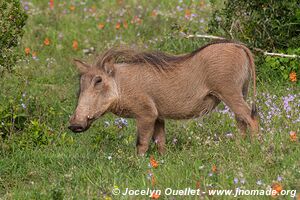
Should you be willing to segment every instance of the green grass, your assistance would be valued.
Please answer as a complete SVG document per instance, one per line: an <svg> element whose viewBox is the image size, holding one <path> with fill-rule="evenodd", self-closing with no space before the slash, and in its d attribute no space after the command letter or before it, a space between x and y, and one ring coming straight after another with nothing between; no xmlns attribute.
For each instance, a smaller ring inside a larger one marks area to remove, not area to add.
<svg viewBox="0 0 300 200"><path fill-rule="evenodd" d="M18 62L15 73L6 75L0 79L1 88L0 99L2 106L17 115L21 113L26 119L23 130L12 130L12 134L1 140L0 163L0 199L150 199L149 196L125 196L112 194L112 189L117 187L123 191L127 188L134 189L154 188L162 190L166 188L179 189L200 187L203 192L212 189L233 189L237 188L265 190L278 180L278 176L282 177L280 183L284 189L300 191L300 141L291 141L289 131L300 131L299 115L300 91L298 86L287 83L277 83L265 82L263 76L259 74L258 89L258 101L262 132L264 139L262 143L242 139L235 126L235 122L226 111L223 115L220 111L226 108L221 104L216 111L201 119L194 119L186 121L167 120L167 153L163 156L158 155L153 143L146 157L137 157L135 153L136 128L134 120L129 120L128 126L120 129L113 124L117 116L107 115L100 119L84 134L73 134L67 128L69 116L76 106L76 94L78 87L78 78L71 60L78 57L92 62L95 55L88 56L83 53L83 49L94 47L97 53L108 47L124 43L130 45L134 44L151 49L158 49L172 53L182 53L191 51L207 42L203 40L185 39L178 34L179 30L204 33L211 8L207 1L202 8L199 2L181 3L177 1L144 1L140 2L132 0L122 4L111 1L81 5L79 1L57 5L53 11L49 11L47 2L32 0L29 4L29 18L21 45L20 52L26 47L37 53L38 61L28 56ZM160 199L199 199L199 196L171 196L161 195ZM295 96L289 103L292 111L286 112L282 97ZM120 31L114 28L118 20L127 20L128 30L121 26ZM184 16L187 9L199 15L192 20L187 20ZM235 199L229 196L211 196L203 195L203 199ZM150 154L158 161L159 165L156 169L149 166ZM271 199L267 196L240 196L239 199ZM138 16L143 20L140 25L130 23L134 16ZM78 40L79 50L72 49L72 40ZM84 8L88 8L96 7L96 12L85 12ZM50 46L45 46L43 42L46 37L50 39ZM101 30L96 27L100 23L105 23L105 28ZM153 174L156 180L153 186L149 173ZM157 10L157 17L151 17L152 10ZM287 195L276 199L293 199ZM74 12L69 9L70 5L75 5ZM128 11L120 16L123 7ZM214 165L218 168L216 172L211 172ZM238 178L240 183L234 184L234 178ZM279 109L273 114L268 114L273 109ZM21 105L22 101L26 106L25 110ZM177 6L183 7L179 12ZM44 137L34 137L40 134ZM105 122L110 124L107 128Z"/></svg>

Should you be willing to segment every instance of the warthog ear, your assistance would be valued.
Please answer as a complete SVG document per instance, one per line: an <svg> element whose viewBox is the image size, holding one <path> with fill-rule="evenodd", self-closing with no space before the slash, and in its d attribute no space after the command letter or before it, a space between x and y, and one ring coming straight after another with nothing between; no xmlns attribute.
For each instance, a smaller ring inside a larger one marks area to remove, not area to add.
<svg viewBox="0 0 300 200"><path fill-rule="evenodd" d="M104 66L104 70L108 75L113 76L114 74L115 69L114 68L114 61L112 58L111 60L105 63Z"/></svg>
<svg viewBox="0 0 300 200"><path fill-rule="evenodd" d="M76 65L77 69L81 75L82 74L83 74L87 72L87 71L90 67L90 65L82 61L77 59L73 59L74 64Z"/></svg>

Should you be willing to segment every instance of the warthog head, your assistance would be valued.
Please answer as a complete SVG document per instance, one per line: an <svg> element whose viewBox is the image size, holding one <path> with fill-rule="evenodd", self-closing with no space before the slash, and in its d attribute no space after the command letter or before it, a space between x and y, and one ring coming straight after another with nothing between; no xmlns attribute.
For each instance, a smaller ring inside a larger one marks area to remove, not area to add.
<svg viewBox="0 0 300 200"><path fill-rule="evenodd" d="M105 113L112 105L117 99L118 95L118 91L116 83L114 77L113 63L108 63L102 68L91 66L79 60L74 60L76 66L80 74L80 88L77 107L73 115L71 116L70 121L69 129L75 132L82 132L88 129L94 120L95 120Z"/></svg>

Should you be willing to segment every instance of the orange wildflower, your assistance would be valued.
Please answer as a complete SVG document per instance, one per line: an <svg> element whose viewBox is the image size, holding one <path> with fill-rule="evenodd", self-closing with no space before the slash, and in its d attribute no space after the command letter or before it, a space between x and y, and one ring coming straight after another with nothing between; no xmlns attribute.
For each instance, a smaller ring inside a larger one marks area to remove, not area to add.
<svg viewBox="0 0 300 200"><path fill-rule="evenodd" d="M297 136L295 131L291 131L290 134L290 140L294 142L297 141Z"/></svg>
<svg viewBox="0 0 300 200"><path fill-rule="evenodd" d="M138 16L134 16L134 17L131 21L132 24L135 23L141 24L142 22L142 21Z"/></svg>
<svg viewBox="0 0 300 200"><path fill-rule="evenodd" d="M73 5L71 5L70 8L71 11L73 11L77 8Z"/></svg>
<svg viewBox="0 0 300 200"><path fill-rule="evenodd" d="M102 29L106 26L102 23L99 23L98 26L99 29Z"/></svg>
<svg viewBox="0 0 300 200"><path fill-rule="evenodd" d="M155 10L154 9L151 13L152 18L153 17L156 17L157 15L157 11Z"/></svg>
<svg viewBox="0 0 300 200"><path fill-rule="evenodd" d="M78 50L78 41L77 40L73 40L73 42L72 46L74 50Z"/></svg>
<svg viewBox="0 0 300 200"><path fill-rule="evenodd" d="M200 187L200 181L197 181L196 184L196 188L199 189Z"/></svg>
<svg viewBox="0 0 300 200"><path fill-rule="evenodd" d="M45 46L49 46L50 45L50 41L49 38L45 38L44 43Z"/></svg>
<svg viewBox="0 0 300 200"><path fill-rule="evenodd" d="M215 172L213 173L217 172L217 167L218 166L214 165L212 167L212 172Z"/></svg>
<svg viewBox="0 0 300 200"><path fill-rule="evenodd" d="M26 47L25 50L25 54L28 55L29 55L31 50L29 49L31 48Z"/></svg>
<svg viewBox="0 0 300 200"><path fill-rule="evenodd" d="M154 199L158 199L160 196L161 195L155 192L154 191L151 195L151 198Z"/></svg>
<svg viewBox="0 0 300 200"><path fill-rule="evenodd" d="M185 16L186 18L190 18L191 16L191 12L188 8L186 11L185 9Z"/></svg>
<svg viewBox="0 0 300 200"><path fill-rule="evenodd" d="M126 30L128 28L128 24L126 20L124 20L123 22L123 26Z"/></svg>
<svg viewBox="0 0 300 200"><path fill-rule="evenodd" d="M275 195L281 194L279 193L281 192L283 188L282 187L279 183L273 183L272 186L272 190L276 191L276 194Z"/></svg>
<svg viewBox="0 0 300 200"><path fill-rule="evenodd" d="M153 168L157 168L158 167L158 163L151 154L150 159L150 163Z"/></svg>
<svg viewBox="0 0 300 200"><path fill-rule="evenodd" d="M292 82L296 82L297 80L297 75L295 71L291 71L293 72L290 72L289 77L290 81Z"/></svg>
<svg viewBox="0 0 300 200"><path fill-rule="evenodd" d="M115 27L117 30L120 29L121 25L120 22L117 22L116 26Z"/></svg>
<svg viewBox="0 0 300 200"><path fill-rule="evenodd" d="M156 179L154 175L152 175L151 178L151 183L153 187L156 183Z"/></svg>
<svg viewBox="0 0 300 200"><path fill-rule="evenodd" d="M49 2L49 6L52 11L54 8L54 0L50 0Z"/></svg>

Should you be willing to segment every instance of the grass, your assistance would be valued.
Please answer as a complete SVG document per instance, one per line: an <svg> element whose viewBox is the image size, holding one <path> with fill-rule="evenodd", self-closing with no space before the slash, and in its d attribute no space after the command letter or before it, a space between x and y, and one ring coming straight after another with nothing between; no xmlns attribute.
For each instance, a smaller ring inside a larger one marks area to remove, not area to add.
<svg viewBox="0 0 300 200"><path fill-rule="evenodd" d="M286 190L300 190L300 156L299 139L293 142L289 131L300 131L299 115L300 91L298 86L288 83L275 83L265 82L263 77L259 73L258 90L258 101L262 132L264 139L264 143L252 142L240 138L231 114L224 105L220 105L216 111L201 119L194 119L186 121L167 120L167 153L163 156L158 155L153 144L145 157L136 157L135 152L135 122L129 118L127 126L118 127L114 124L117 116L107 115L99 120L84 134L74 134L67 130L68 118L75 108L78 83L76 71L71 61L74 57L92 61L96 55L86 55L83 50L93 47L97 53L113 45L125 43L130 45L134 44L150 49L157 49L173 53L182 53L192 51L207 41L200 40L184 39L178 32L183 31L204 33L207 27L207 21L211 12L210 4L205 1L196 2L160 1L154 0L150 3L146 1L105 1L97 3L74 1L59 2L51 11L47 2L33 0L22 3L28 7L29 18L21 45L20 51L27 47L37 54L35 58L30 55L19 61L15 73L6 75L0 79L1 89L0 100L5 112L11 113L26 121L22 125L24 129L10 129L7 139L1 141L0 180L0 199L150 199L149 196L125 196L112 194L112 188L126 189L169 189L200 188L203 192L212 189L254 189L265 190L277 182ZM235 199L231 196L173 196L161 195L159 199ZM149 155L153 155L159 166L155 169L149 165ZM267 196L240 196L239 199L271 199ZM74 39L78 42L78 50L72 47ZM47 37L50 41L50 46L45 46L44 41ZM289 196L282 196L277 199L294 199ZM121 22L121 27L116 29L117 22ZM189 11L197 16L190 18ZM100 23L105 25L103 29L98 28ZM125 29L124 21L129 25ZM6 127L12 127L7 121Z"/></svg>

